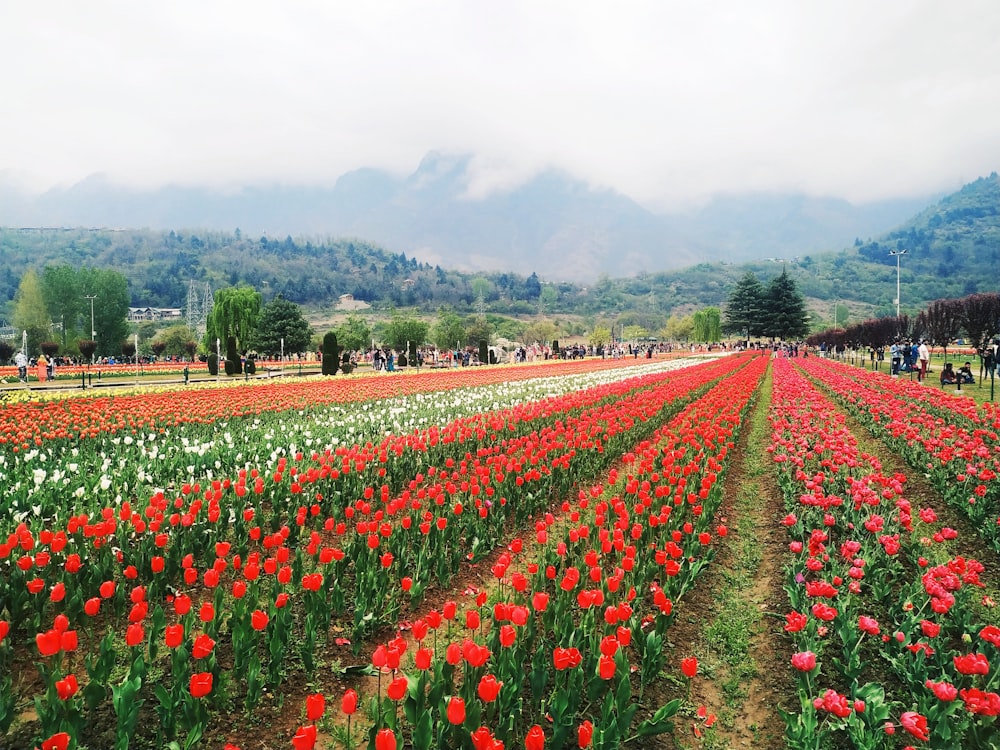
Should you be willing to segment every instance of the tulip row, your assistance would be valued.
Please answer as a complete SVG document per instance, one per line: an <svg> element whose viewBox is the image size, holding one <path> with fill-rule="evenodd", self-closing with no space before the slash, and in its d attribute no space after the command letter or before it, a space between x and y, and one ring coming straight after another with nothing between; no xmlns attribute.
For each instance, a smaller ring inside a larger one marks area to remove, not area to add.
<svg viewBox="0 0 1000 750"><path fill-rule="evenodd" d="M376 721L367 734L376 748L471 747L490 750L522 742L525 748L578 746L611 749L669 730L680 699L658 706L644 705L645 689L666 665L665 636L677 603L712 558L713 548L712 519L721 497L720 481L745 412L767 365L760 357L725 380L623 456L623 468L610 470L606 483L578 490L576 504L564 503L562 524L539 523L534 548L515 538L491 570L497 582L492 592L470 591L471 604L460 609L454 600L409 624L409 638L400 636L376 648L371 663L387 683L373 701ZM315 727L301 727L296 748L311 749ZM696 675L697 661L685 658L680 665L688 680ZM352 691L346 697L346 711L354 710L357 700ZM725 536L725 526L714 531Z"/></svg>
<svg viewBox="0 0 1000 750"><path fill-rule="evenodd" d="M362 454L382 472L398 454L369 447L313 452L310 467L297 452L291 466L282 454L267 480L256 470L233 472L233 479L184 482L172 503L159 491L141 511L127 502L103 510L95 521L75 514L64 528L33 533L23 523L4 546L5 583L15 610L29 612L14 621L18 633L78 632L68 622L84 625L88 679L81 696L69 694L64 701L57 686L69 680L67 651L38 643L38 651L53 661L42 676L49 690L39 713L44 735L75 731L82 717L111 696L117 718L118 744L129 742L137 719L137 695L158 652L166 644L172 678L154 691L164 740L184 731L193 743L203 727L205 702L220 705L219 681L241 682L246 706L254 706L265 683L277 684L295 632L304 635L299 652L307 669L317 632L324 633L337 604L347 599L341 582L360 569L380 571L393 592L406 589L406 568L391 561L413 551L407 543L385 551L375 549L416 516L415 500L393 504L380 488L380 502L371 503L376 488L366 485L357 496L322 487L338 497L341 519L321 512L318 486L338 481L338 474L364 473ZM440 538L440 550L425 549L414 564L438 552L451 552L476 536L483 506L474 487L491 489L486 480L466 484L467 462L506 431L542 435L537 428L586 410L586 403L599 403L588 423L573 419L571 430L562 425L558 435L514 448L493 470L496 485L512 497L485 508L542 506L561 475L597 470L576 457L599 456L617 433L621 441L663 408L666 393L650 394L655 380L634 382L625 388L554 403L519 428L510 413L487 427L437 430L415 442L439 446L442 467L462 466L447 483L413 474L411 493L438 487L441 499L459 493L478 512L466 515L465 530ZM460 504L450 500L425 533L423 514L417 529L425 538L458 526ZM734 367L720 362L688 375L671 393L674 398ZM113 624L127 613L129 624L124 635L127 676L120 684L111 681L122 636ZM231 638L233 669L224 669L215 658L214 639ZM622 399L630 390L642 394L618 415L599 402ZM330 543L346 533L352 538L351 555ZM396 516L385 540L381 521L394 504ZM0 704L11 707L9 682L0 692ZM363 624L375 611L355 606ZM0 646L10 656L11 639L5 631ZM547 485L532 497L531 488L544 478ZM660 405L643 415L643 400ZM308 493L313 505L300 504ZM256 495L260 507L247 504ZM22 553L14 566L13 550ZM193 596L175 592L188 588Z"/></svg>
<svg viewBox="0 0 1000 750"><path fill-rule="evenodd" d="M350 561L362 559L376 569L385 552L407 555L409 547L383 550L373 559L372 535L364 532L369 521L388 537L382 516L406 516L414 529L422 531L422 540L435 544L451 516L460 516L462 500L477 508L499 491L495 518L506 513L504 493L529 481L547 486L559 476L542 465L521 476L522 458L506 462L495 438L500 434L535 436L527 444L538 443L538 431L557 417L572 417L590 404L612 401L635 389L663 379L663 374L630 379L510 409L384 439L380 446L354 446L313 453L309 460L296 451L291 460L280 454L272 465L236 471L230 480L204 476L204 491L199 481L171 481L176 494L171 502L163 490L155 490L146 508L124 501L117 507L99 509L93 522L85 513L73 512L65 528L45 528L38 539L42 548L34 555L23 554L2 582L15 627L32 597L51 588L57 601L67 597L78 613L81 605L78 589L91 590L109 577L109 571L122 567L133 582L138 576L156 591L182 578L190 586L199 577L198 568L216 567L220 542L235 542L233 553L245 557L251 543L275 541L264 530L282 531L281 546L316 528L342 536L351 527ZM478 454L492 443L491 463L501 462L495 476L487 466L482 482L476 481L481 462L477 459L469 487L468 462L462 460L453 482L447 471L459 456ZM6 558L19 546L24 553L34 548L36 538L22 524L16 536L0 547L0 559ZM441 507L451 497L444 519L416 517L422 502ZM675 394L686 394L703 373L671 385ZM577 433L568 439L586 443L592 428L573 423ZM392 488L410 484L406 494L389 501ZM141 456L126 455L118 463L141 463ZM64 570L72 575L64 582L48 580ZM437 549L423 549L422 559L435 560ZM512 508L523 516L531 507L516 504ZM34 625L38 627L43 613L35 608ZM538 464L543 456L530 456L529 464ZM514 447L509 451L514 458L524 448ZM555 422L566 433L565 419ZM534 493L544 502L541 487Z"/></svg>
<svg viewBox="0 0 1000 750"><path fill-rule="evenodd" d="M370 451L344 454L340 446L377 444L376 456L396 448L385 436L405 434L487 411L497 412L524 403L615 382L646 373L670 371L684 362L659 363L627 370L617 368L438 391L439 378L423 379L431 390L398 395L397 379L368 378L376 384L364 390L371 399L329 403L329 394L312 404L302 402L317 392L317 384L280 384L270 387L184 392L185 405L177 394L150 394L113 399L75 398L36 406L48 409L49 430L39 430L35 438L0 455L0 505L11 511L6 515L17 523L31 518L46 519L55 511L65 514L67 494L71 495L77 512L96 513L111 496L139 494L146 488L167 487L174 482L190 484L196 473L214 478L222 467L254 465L270 476L279 457L322 445L333 446L355 463L377 464ZM272 411L241 417L247 392L264 398ZM85 429L89 418L104 410L119 418L107 431ZM17 406L0 411L0 420L11 424L30 417ZM213 412L206 411L206 401L216 401Z"/></svg>
<svg viewBox="0 0 1000 750"><path fill-rule="evenodd" d="M928 472L931 480L947 501L967 516L991 545L1000 552L1000 437L1000 424L995 409L978 409L971 398L959 397L906 380L880 375L866 375L859 379L854 368L817 359L810 361L806 368L811 375L821 379L840 401L877 436L902 455L915 470Z"/></svg>
<svg viewBox="0 0 1000 750"><path fill-rule="evenodd" d="M789 512L782 522L790 536L786 586L791 606L784 628L795 642L791 663L800 681L800 711L785 714L790 748L828 748L846 741L854 748L896 748L896 730L933 747L984 747L996 731L995 716L1000 710L1000 695L994 692L1000 668L989 663L1000 657L1000 629L974 623L982 564L949 554L946 545L955 532L941 527L932 508L914 509L904 494L906 476L884 474L877 458L861 452L838 411L788 360L775 361L771 451Z"/></svg>
<svg viewBox="0 0 1000 750"><path fill-rule="evenodd" d="M499 367L402 373L397 376L329 378L275 382L254 382L237 385L224 381L217 387L207 384L187 389L151 389L145 393L72 397L70 406L65 398L43 399L13 403L0 410L0 445L10 446L11 450L26 450L47 440L145 431L190 424L209 424L240 416L310 409L320 405L366 402L392 396L444 391L475 385L493 385L544 377L579 374L603 370L630 370L626 360L595 360L591 359L511 367Z"/></svg>

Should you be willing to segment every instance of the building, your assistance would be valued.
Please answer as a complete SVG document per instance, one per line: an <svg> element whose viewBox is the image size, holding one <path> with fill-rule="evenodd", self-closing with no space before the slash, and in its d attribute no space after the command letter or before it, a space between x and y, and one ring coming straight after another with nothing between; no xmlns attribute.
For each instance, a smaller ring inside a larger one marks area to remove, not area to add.
<svg viewBox="0 0 1000 750"><path fill-rule="evenodd" d="M128 322L169 321L175 321L179 322L183 320L183 316L179 308L130 307L127 318Z"/></svg>

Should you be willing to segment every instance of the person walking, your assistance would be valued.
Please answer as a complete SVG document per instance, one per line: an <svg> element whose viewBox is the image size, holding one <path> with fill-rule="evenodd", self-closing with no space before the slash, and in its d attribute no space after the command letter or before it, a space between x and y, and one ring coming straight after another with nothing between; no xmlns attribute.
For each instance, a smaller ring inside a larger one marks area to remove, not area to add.
<svg viewBox="0 0 1000 750"><path fill-rule="evenodd" d="M922 382L926 376L929 364L930 352L925 339L922 339L918 348L919 367L918 380Z"/></svg>
<svg viewBox="0 0 1000 750"><path fill-rule="evenodd" d="M48 362L43 352L39 357L36 364L36 371L39 382L45 382L48 374Z"/></svg>
<svg viewBox="0 0 1000 750"><path fill-rule="evenodd" d="M27 376L28 362L27 358L23 352L19 350L15 357L15 361L18 371L18 377L21 382L27 382Z"/></svg>

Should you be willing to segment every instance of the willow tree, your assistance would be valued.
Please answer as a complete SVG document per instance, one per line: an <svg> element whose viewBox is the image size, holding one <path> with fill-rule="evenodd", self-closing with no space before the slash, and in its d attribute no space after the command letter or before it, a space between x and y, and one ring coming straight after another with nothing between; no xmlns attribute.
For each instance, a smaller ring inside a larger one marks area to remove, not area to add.
<svg viewBox="0 0 1000 750"><path fill-rule="evenodd" d="M238 351L245 349L256 329L261 312L262 300L261 294L249 286L242 285L218 290L215 294L212 311L207 322L206 339L207 348L213 352L216 348L215 341L226 342L234 338Z"/></svg>
<svg viewBox="0 0 1000 750"><path fill-rule="evenodd" d="M693 314L694 328L694 339L701 342L712 343L719 341L721 337L721 314L719 308L715 307L707 307L697 311Z"/></svg>
<svg viewBox="0 0 1000 750"><path fill-rule="evenodd" d="M23 275L14 300L13 324L15 328L25 331L29 355L37 351L40 343L49 337L51 330L51 319L45 303L41 281L35 270L29 268Z"/></svg>

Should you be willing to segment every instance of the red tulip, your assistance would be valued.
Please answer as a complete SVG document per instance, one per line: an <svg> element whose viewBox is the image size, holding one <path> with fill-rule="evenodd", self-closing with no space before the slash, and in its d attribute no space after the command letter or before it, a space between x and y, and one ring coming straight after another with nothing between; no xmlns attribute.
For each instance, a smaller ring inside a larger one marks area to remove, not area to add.
<svg viewBox="0 0 1000 750"><path fill-rule="evenodd" d="M542 727L536 724L530 728L525 738L525 750L544 750L545 740L545 736Z"/></svg>
<svg viewBox="0 0 1000 750"><path fill-rule="evenodd" d="M356 691L352 689L348 689L342 698L341 709L345 714L350 715L354 714L357 710L358 706L358 695Z"/></svg>
<svg viewBox="0 0 1000 750"><path fill-rule="evenodd" d="M392 680L387 688L387 694L390 699L396 701L402 700L406 695L408 684L407 678L400 676Z"/></svg>
<svg viewBox="0 0 1000 750"><path fill-rule="evenodd" d="M67 652L71 652L76 650L78 646L77 632L74 630L67 630L67 631L60 633L60 650Z"/></svg>
<svg viewBox="0 0 1000 750"><path fill-rule="evenodd" d="M698 660L694 657L688 657L681 660L681 670L684 675L690 679L696 676L698 668Z"/></svg>
<svg viewBox="0 0 1000 750"><path fill-rule="evenodd" d="M446 713L449 723L456 725L461 725L465 720L466 716L466 712L464 700L457 696L452 696L449 700Z"/></svg>
<svg viewBox="0 0 1000 750"><path fill-rule="evenodd" d="M184 616L190 611L192 604L191 598L183 594L179 594L174 600L174 610L178 616Z"/></svg>
<svg viewBox="0 0 1000 750"><path fill-rule="evenodd" d="M977 653L972 653L953 657L953 660L956 670L963 674L970 675L978 674L985 675L989 675L989 663L985 655Z"/></svg>
<svg viewBox="0 0 1000 750"><path fill-rule="evenodd" d="M192 648L192 657L196 659L200 659L208 657L214 648L215 642L211 637L206 634L201 634L195 638Z"/></svg>
<svg viewBox="0 0 1000 750"><path fill-rule="evenodd" d="M64 583L60 582L55 584L50 592L50 600L53 602L61 602L65 597L66 592Z"/></svg>
<svg viewBox="0 0 1000 750"><path fill-rule="evenodd" d="M920 741L927 741L929 736L926 717L918 713L909 710L901 715L900 723L905 730Z"/></svg>
<svg viewBox="0 0 1000 750"><path fill-rule="evenodd" d="M497 697L500 689L504 683L497 681L495 676L491 674L487 674L482 677L479 683L477 690L479 696L481 700L487 703L493 702Z"/></svg>
<svg viewBox="0 0 1000 750"><path fill-rule="evenodd" d="M36 642L39 652L42 656L52 656L58 653L61 649L61 634L57 631L53 629L46 632L36 634Z"/></svg>
<svg viewBox="0 0 1000 750"><path fill-rule="evenodd" d="M508 648L512 646L516 639L517 632L511 625L504 625L500 627L499 636L500 642L503 647Z"/></svg>
<svg viewBox="0 0 1000 750"><path fill-rule="evenodd" d="M299 727L292 739L292 743L295 750L312 750L315 746L317 738L317 727L311 724Z"/></svg>
<svg viewBox="0 0 1000 750"><path fill-rule="evenodd" d="M195 698L200 698L206 696L211 692L213 685L213 675L209 672L196 673L191 675L189 688L191 695Z"/></svg>
<svg viewBox="0 0 1000 750"><path fill-rule="evenodd" d="M251 615L251 625L254 630L261 631L267 627L269 621L269 617L267 613L261 610L255 610Z"/></svg>
<svg viewBox="0 0 1000 750"><path fill-rule="evenodd" d="M791 663L794 668L800 671L809 672L815 669L817 663L816 654L810 651L794 653L791 658Z"/></svg>
<svg viewBox="0 0 1000 750"><path fill-rule="evenodd" d="M598 672L601 679L606 680L612 679L614 677L616 670L616 663L612 657L602 655L599 660L599 667Z"/></svg>
<svg viewBox="0 0 1000 750"><path fill-rule="evenodd" d="M592 722L587 719L578 726L578 744L580 748L586 748L590 746L592 740L594 729Z"/></svg>
<svg viewBox="0 0 1000 750"><path fill-rule="evenodd" d="M376 734L375 741L375 750L396 750L397 746L397 741L393 730L386 728L381 730Z"/></svg>
<svg viewBox="0 0 1000 750"><path fill-rule="evenodd" d="M53 735L43 742L41 746L41 750L67 750L71 739L69 734L65 732L60 732Z"/></svg>
<svg viewBox="0 0 1000 750"><path fill-rule="evenodd" d="M498 743L490 732L488 728L481 726L476 731L472 732L470 736L473 744L474 750L495 750L502 747L502 743Z"/></svg>
<svg viewBox="0 0 1000 750"><path fill-rule="evenodd" d="M321 693L315 693L306 697L306 716L309 721L314 722L321 718L325 711L325 696Z"/></svg>
<svg viewBox="0 0 1000 750"><path fill-rule="evenodd" d="M165 641L168 648L174 649L180 646L183 641L184 635L184 628L182 624L174 624L165 627Z"/></svg>
<svg viewBox="0 0 1000 750"><path fill-rule="evenodd" d="M77 679L74 674L69 674L64 679L56 681L55 685L59 698L64 701L68 700L77 693L79 687Z"/></svg>
<svg viewBox="0 0 1000 750"><path fill-rule="evenodd" d="M145 635L144 629L140 623L133 623L128 628L126 634L126 644L131 647L135 647L139 645L144 641Z"/></svg>

